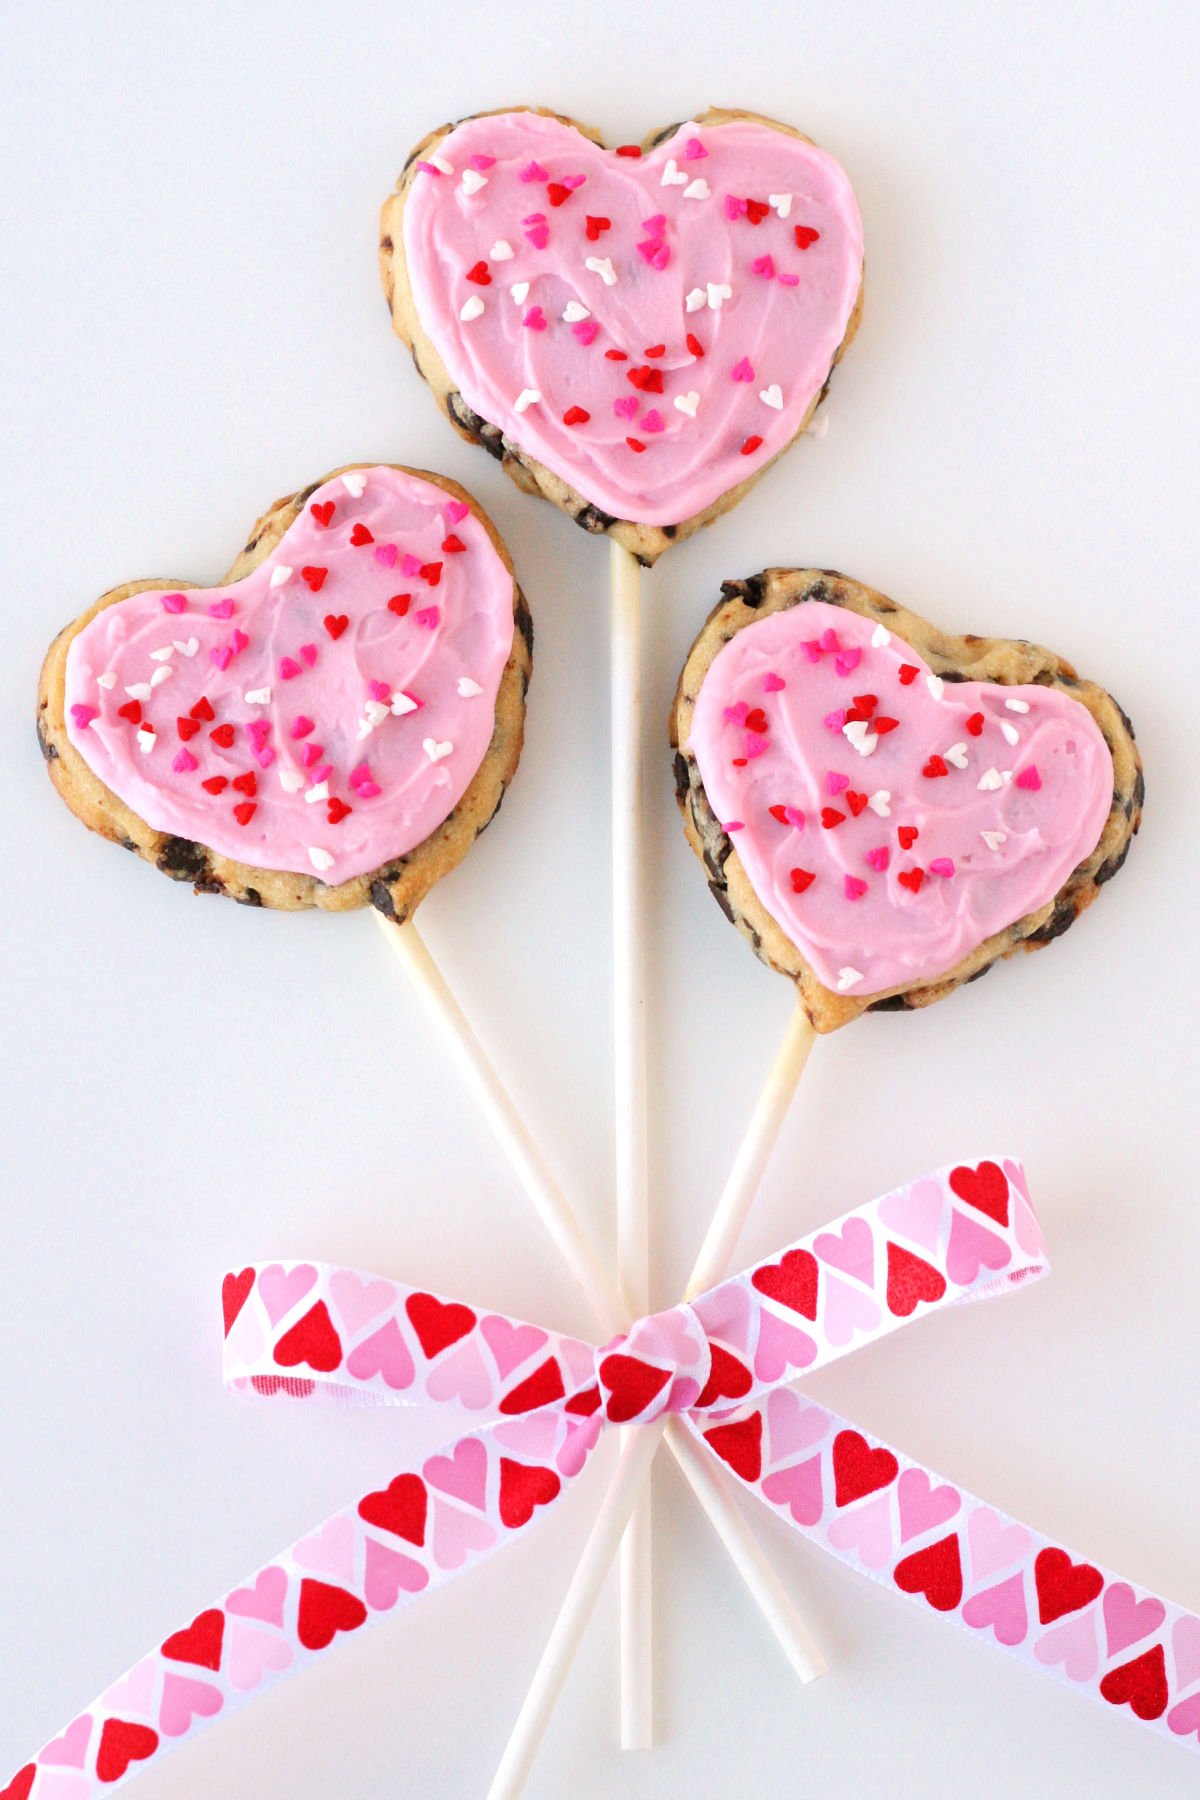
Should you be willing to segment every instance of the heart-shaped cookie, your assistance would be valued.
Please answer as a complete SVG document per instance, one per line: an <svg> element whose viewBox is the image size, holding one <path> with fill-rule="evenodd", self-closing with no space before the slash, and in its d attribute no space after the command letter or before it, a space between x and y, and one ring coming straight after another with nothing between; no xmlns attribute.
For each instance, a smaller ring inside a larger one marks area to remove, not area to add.
<svg viewBox="0 0 1200 1800"><path fill-rule="evenodd" d="M493 526L465 491L447 479L393 466L350 466L270 508L220 587L142 580L111 590L57 637L47 656L40 682L37 730L53 781L73 811L95 830L125 845L174 878L254 905L341 910L371 902L389 917L406 918L437 879L458 862L495 812L520 756L533 627L504 547Z"/></svg>
<svg viewBox="0 0 1200 1800"><path fill-rule="evenodd" d="M1035 948L1059 936L1121 866L1140 821L1144 780L1131 726L1115 700L1051 653L1027 642L948 636L882 595L831 571L774 569L743 582L730 582L688 656L671 716L678 794L689 840L707 868L713 893L765 962L794 979L815 1028L828 1032L868 1009L922 1006L939 998L1017 948Z"/></svg>
<svg viewBox="0 0 1200 1800"><path fill-rule="evenodd" d="M715 109L610 152L591 129L538 108L469 117L422 140L382 213L382 274L396 326L446 414L461 432L499 457L519 485L551 499L592 532L608 531L645 563L729 507L806 427L858 322L862 286L862 226L850 181L835 160L791 128L752 114Z"/></svg>

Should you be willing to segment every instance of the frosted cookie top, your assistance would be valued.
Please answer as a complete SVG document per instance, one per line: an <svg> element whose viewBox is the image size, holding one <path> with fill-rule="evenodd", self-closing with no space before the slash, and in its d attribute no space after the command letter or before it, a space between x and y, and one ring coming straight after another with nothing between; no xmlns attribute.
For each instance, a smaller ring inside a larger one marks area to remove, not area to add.
<svg viewBox="0 0 1200 1800"><path fill-rule="evenodd" d="M988 937L1046 905L1099 842L1113 801L1113 757L1088 708L1055 687L942 681L907 643L852 610L813 600L775 613L738 630L712 661L696 700L689 743L711 808L731 840L755 894L829 989L859 996L930 980L950 970Z"/></svg>
<svg viewBox="0 0 1200 1800"><path fill-rule="evenodd" d="M420 323L469 406L597 506L616 517L659 526L696 516L774 457L794 436L825 381L855 307L862 271L862 226L848 177L832 157L798 137L752 120L684 126L651 151L602 149L573 128L538 113L514 112L465 120L419 162L403 211L404 255Z"/></svg>
<svg viewBox="0 0 1200 1800"><path fill-rule="evenodd" d="M245 579L216 589L148 590L103 608L71 642L65 667L68 738L94 773L152 828L202 843L219 854L263 868L319 876L330 884L368 873L409 852L438 829L462 798L491 742L497 695L514 636L514 581L485 528L465 504L431 482L385 466L335 476L318 488L283 538Z"/></svg>

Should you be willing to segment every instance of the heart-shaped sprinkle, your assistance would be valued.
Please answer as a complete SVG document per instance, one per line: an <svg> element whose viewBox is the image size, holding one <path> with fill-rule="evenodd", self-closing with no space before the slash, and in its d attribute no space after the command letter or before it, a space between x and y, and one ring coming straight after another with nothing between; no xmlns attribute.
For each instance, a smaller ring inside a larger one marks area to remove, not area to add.
<svg viewBox="0 0 1200 1800"><path fill-rule="evenodd" d="M860 286L862 242L857 206L843 172L829 156L797 138L748 119L705 128L707 144L732 188L720 209L712 203L709 179L688 173L685 148L697 127L685 124L665 143L635 159L601 149L561 122L529 112L465 120L440 142L448 163L461 168L484 143L493 157L483 210L464 207L454 184L418 172L404 198L403 231L408 277L421 321L467 404L613 516L666 525L694 516L747 476L746 458L765 463L795 436L845 334ZM664 346L668 402L663 430L632 440L598 431L616 396L607 359L585 358L559 335L585 322L622 344L633 316L640 341ZM522 221L513 297L524 306L532 282L547 279L564 295L551 316L535 302L515 342L496 307L465 321L464 306L493 254L496 217ZM679 318L702 307L713 314L717 340L683 387L672 359L683 349ZM530 168L564 168L566 173L547 182L547 211L528 212ZM800 245L788 216L793 195L802 191L813 237ZM589 209L581 220L570 203L575 177L585 178ZM518 413L514 401L534 384L547 404ZM758 397L749 348L774 376ZM754 181L774 196L773 202L735 192ZM733 271L725 281L708 281L714 257ZM640 224L630 222L630 191L643 194ZM753 226L754 257L740 249L748 225ZM677 396L698 395L695 411L672 404ZM800 249L814 277L799 282ZM605 256L583 254L604 239Z"/></svg>
<svg viewBox="0 0 1200 1800"><path fill-rule="evenodd" d="M457 804L488 748L493 728L492 702L513 642L513 581L480 521L433 483L384 467L340 477L320 489L267 560L238 584L190 598L200 651L222 650L220 666L201 653L174 664L157 660L164 596L152 589L105 608L71 642L66 664L69 737L101 780L153 826L247 863L306 874L335 868L338 881L374 870L423 842ZM402 552L440 593L431 631L445 615L453 629L431 636L391 606L389 567ZM332 790L361 760L358 735L364 700L383 694L371 735L372 768L353 808ZM301 640L313 627L309 594L336 584L340 612L324 617L320 644ZM307 795L324 787L322 820L338 829L327 844L312 844L313 814ZM352 529L338 526L339 493L359 504ZM425 726L420 736L404 719L418 704L405 690L418 685ZM279 744L292 745L268 786L255 772L274 766ZM363 556L361 547L378 541L390 557ZM304 579L274 580L281 569L297 570ZM302 743L307 784L293 761ZM145 697L113 704L131 686ZM239 622L230 637L222 635L235 612Z"/></svg>
<svg viewBox="0 0 1200 1800"><path fill-rule="evenodd" d="M998 721L1012 693L994 684L915 679L929 673L901 639L875 643L873 620L814 599L754 621L736 632L710 665L695 704L688 744L715 816L741 822L735 851L756 894L826 986L836 989L847 967L858 972L854 993L869 994L943 974L992 934L1046 905L1098 841L1112 805L1112 757L1090 712L1062 690L1037 685L1019 690L1032 756L1011 781L987 782L976 735L965 724L974 715ZM831 765L830 720L841 710L874 725L884 704L898 720L897 729L878 737L870 766L887 780L887 808L898 810L897 842L907 852L921 837L921 863L892 857L878 841L875 800L852 787L855 747L845 743L843 766ZM813 880L798 888L780 840L781 807L817 813L822 827L807 859ZM751 704L767 715L759 754L747 756L743 729ZM865 690L829 713L852 659ZM779 674L787 685L764 702L764 677ZM864 865L883 878L867 882Z"/></svg>

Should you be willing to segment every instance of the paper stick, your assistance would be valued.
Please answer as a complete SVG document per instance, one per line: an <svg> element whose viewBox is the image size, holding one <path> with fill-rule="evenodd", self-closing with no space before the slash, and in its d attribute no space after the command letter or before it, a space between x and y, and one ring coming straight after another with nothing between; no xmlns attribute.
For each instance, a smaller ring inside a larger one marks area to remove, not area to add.
<svg viewBox="0 0 1200 1800"><path fill-rule="evenodd" d="M612 1282L523 1119L412 921L397 925L375 914L384 935L447 1045L463 1077L538 1214L605 1330L616 1336L630 1321Z"/></svg>
<svg viewBox="0 0 1200 1800"><path fill-rule="evenodd" d="M645 962L641 732L642 712L640 566L630 553L613 540L611 544L611 784L614 1006L614 1105L618 1282L632 1317L648 1311L649 1218L644 978ZM621 1669L620 1740L623 1748L648 1748L653 1740L651 1493L647 1487L631 1518L621 1549L620 1661Z"/></svg>

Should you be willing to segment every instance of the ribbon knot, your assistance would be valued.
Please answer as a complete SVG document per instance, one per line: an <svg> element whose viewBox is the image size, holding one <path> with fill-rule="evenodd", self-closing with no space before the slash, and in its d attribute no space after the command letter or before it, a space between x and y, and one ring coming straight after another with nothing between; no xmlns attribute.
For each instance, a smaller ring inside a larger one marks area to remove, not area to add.
<svg viewBox="0 0 1200 1800"><path fill-rule="evenodd" d="M685 1303L638 1320L628 1331L596 1353L597 1384L605 1418L611 1423L648 1423L667 1413L686 1413L699 1406L710 1378L713 1356L706 1330L692 1307Z"/></svg>
<svg viewBox="0 0 1200 1800"><path fill-rule="evenodd" d="M1008 1292L1048 1272L1042 1241L1019 1163L993 1159L945 1168L873 1201L683 1305L646 1317L604 1348L376 1276L309 1263L275 1263L230 1273L223 1284L226 1384L268 1398L451 1407L478 1415L478 1428L399 1472L300 1540L160 1644L0 1790L0 1800L55 1800L69 1760L72 1800L110 1794L119 1782L331 1644L454 1578L546 1514L584 1468L606 1424L646 1423L669 1411L765 1507L831 1555L921 1605L1194 1749L1200 1741L1200 1617L1120 1580L987 1505L794 1391L797 1379L939 1308Z"/></svg>

